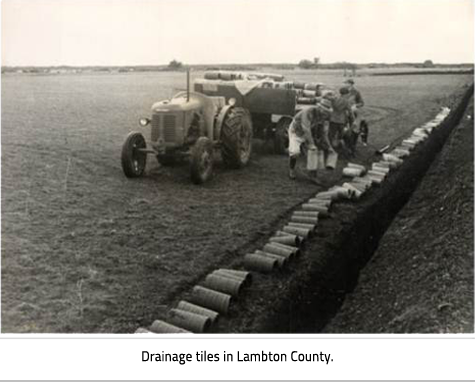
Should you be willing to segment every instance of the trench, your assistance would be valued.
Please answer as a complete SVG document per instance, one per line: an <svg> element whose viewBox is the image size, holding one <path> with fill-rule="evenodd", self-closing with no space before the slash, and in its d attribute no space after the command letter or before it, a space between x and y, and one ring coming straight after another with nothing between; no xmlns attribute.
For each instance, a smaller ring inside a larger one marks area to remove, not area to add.
<svg viewBox="0 0 475 387"><path fill-rule="evenodd" d="M409 199L454 128L458 125L473 94L473 83L464 93L461 100L442 124L432 132L427 141L420 145L400 167L390 175L382 186L373 190L357 203L336 203L332 209L332 217L320 223L317 235L310 243L299 263L292 269L292 275L282 274L270 280L258 275L256 288L239 308L239 312L232 313L218 331L225 332L250 333L319 333L337 312L341 306L347 293L352 292L358 281L359 272L371 258L377 249L380 240L397 214Z"/></svg>

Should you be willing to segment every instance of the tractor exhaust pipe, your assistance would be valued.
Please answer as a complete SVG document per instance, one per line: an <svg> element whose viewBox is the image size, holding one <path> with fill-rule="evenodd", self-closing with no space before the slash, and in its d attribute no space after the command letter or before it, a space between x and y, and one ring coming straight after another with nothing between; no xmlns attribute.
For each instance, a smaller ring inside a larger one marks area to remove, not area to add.
<svg viewBox="0 0 475 387"><path fill-rule="evenodd" d="M191 69L187 68L187 98L187 102L189 102L190 98L190 70Z"/></svg>

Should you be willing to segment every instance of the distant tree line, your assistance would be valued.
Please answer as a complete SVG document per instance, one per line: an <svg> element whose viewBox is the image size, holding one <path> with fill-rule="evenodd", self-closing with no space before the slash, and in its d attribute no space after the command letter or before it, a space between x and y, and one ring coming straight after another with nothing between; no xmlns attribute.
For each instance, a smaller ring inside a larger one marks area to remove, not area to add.
<svg viewBox="0 0 475 387"><path fill-rule="evenodd" d="M318 68L320 63L320 59L318 58L314 58L314 60L302 59L297 66L303 69L316 69Z"/></svg>
<svg viewBox="0 0 475 387"><path fill-rule="evenodd" d="M168 63L168 69L173 70L179 70L183 68L183 63L178 61L174 59Z"/></svg>
<svg viewBox="0 0 475 387"><path fill-rule="evenodd" d="M320 61L320 58L317 57L312 60L307 59L303 59L298 63L298 67L302 69L328 69L345 70L349 70L354 71L359 67L356 64L347 62L338 62L326 64L322 64Z"/></svg>
<svg viewBox="0 0 475 387"><path fill-rule="evenodd" d="M291 70L295 68L306 69L328 69L352 71L363 68L369 68L373 69L380 68L448 68L473 69L473 63L443 64L436 64L431 60L417 63L411 62L391 63L373 63L357 64L346 62L329 63L325 64L321 63L319 57L313 60L303 59L298 64L286 63L276 63L272 64L264 63L240 64L227 64L223 65L215 64L203 64L191 66L193 71L199 71L215 69L242 71L256 71L263 68L272 68L278 70ZM1 73L41 73L45 74L52 73L111 72L141 72L164 71L182 71L189 67L178 60L174 59L167 64L163 65L112 66L6 66L2 66Z"/></svg>

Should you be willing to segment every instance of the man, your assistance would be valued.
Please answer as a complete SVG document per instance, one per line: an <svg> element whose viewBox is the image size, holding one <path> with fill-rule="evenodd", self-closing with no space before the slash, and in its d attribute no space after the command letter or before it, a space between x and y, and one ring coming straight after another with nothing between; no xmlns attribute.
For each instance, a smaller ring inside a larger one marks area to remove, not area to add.
<svg viewBox="0 0 475 387"><path fill-rule="evenodd" d="M306 144L309 150L314 151L318 148L322 150L327 150L331 147L329 143L327 134L329 122L332 111L330 101L323 99L314 106L305 108L295 115L288 129L289 139L289 176L292 180L296 178L295 170L297 159L301 152L301 145ZM310 179L319 185L319 182L315 176L309 175Z"/></svg>
<svg viewBox="0 0 475 387"><path fill-rule="evenodd" d="M355 88L353 79L349 79L345 81L345 86L348 87L349 93L349 100L352 107L353 119L350 119L350 131L345 134L345 141L353 154L355 153L357 139L361 135L362 140L365 145L367 144L368 131L368 126L366 122L362 117L362 108L364 105L364 101L360 92Z"/></svg>
<svg viewBox="0 0 475 387"><path fill-rule="evenodd" d="M348 88L349 92L349 97L350 103L353 107L354 113L356 113L358 109L361 109L364 105L364 101L362 97L360 92L355 88L353 79L347 79L344 84Z"/></svg>
<svg viewBox="0 0 475 387"><path fill-rule="evenodd" d="M349 123L354 121L352 106L350 102L350 97L349 90L346 86L339 89L340 96L333 99L332 102L333 112L331 116L330 122L329 135L332 147L336 148L341 147L342 143L343 135L345 128Z"/></svg>

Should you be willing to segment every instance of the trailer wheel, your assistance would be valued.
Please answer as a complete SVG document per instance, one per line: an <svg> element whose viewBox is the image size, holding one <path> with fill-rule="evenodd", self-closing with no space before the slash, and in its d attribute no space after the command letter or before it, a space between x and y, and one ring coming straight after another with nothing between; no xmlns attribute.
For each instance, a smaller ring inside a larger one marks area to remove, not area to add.
<svg viewBox="0 0 475 387"><path fill-rule="evenodd" d="M191 178L194 184L201 184L208 180L211 176L213 168L213 147L212 142L209 138L200 136L191 150L191 166Z"/></svg>
<svg viewBox="0 0 475 387"><path fill-rule="evenodd" d="M291 117L281 117L277 123L275 132L274 141L274 147L275 153L280 154L287 154L289 145L288 129L292 121Z"/></svg>
<svg viewBox="0 0 475 387"><path fill-rule="evenodd" d="M146 142L144 136L139 132L131 132L126 138L122 148L121 161L122 166L124 174L129 178L134 178L142 176L144 172L146 164L146 160L147 154L138 150L146 148Z"/></svg>
<svg viewBox="0 0 475 387"><path fill-rule="evenodd" d="M242 108L231 108L224 120L221 130L222 156L225 164L233 168L239 168L244 166L249 162L252 151L252 144L253 130L251 117L247 110Z"/></svg>

